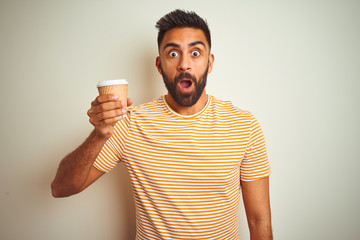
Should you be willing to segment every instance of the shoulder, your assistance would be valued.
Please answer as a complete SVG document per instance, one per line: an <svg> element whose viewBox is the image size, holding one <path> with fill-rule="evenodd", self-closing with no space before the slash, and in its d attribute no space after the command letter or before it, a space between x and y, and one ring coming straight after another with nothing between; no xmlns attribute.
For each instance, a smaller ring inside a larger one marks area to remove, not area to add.
<svg viewBox="0 0 360 240"><path fill-rule="evenodd" d="M148 114L152 115L155 113L159 113L163 111L165 106L164 105L163 96L161 96L149 102L136 106L131 106L128 108L130 115L130 116L143 115L148 115Z"/></svg>
<svg viewBox="0 0 360 240"><path fill-rule="evenodd" d="M214 111L225 116L231 116L235 118L253 118L253 114L250 111L242 109L236 106L230 101L226 100L222 100L218 99L213 96L211 96L211 106L212 111Z"/></svg>

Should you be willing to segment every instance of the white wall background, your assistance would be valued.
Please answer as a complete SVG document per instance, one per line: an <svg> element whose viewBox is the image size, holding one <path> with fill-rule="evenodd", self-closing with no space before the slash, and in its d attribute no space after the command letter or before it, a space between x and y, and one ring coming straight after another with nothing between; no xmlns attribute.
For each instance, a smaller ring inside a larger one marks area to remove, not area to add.
<svg viewBox="0 0 360 240"><path fill-rule="evenodd" d="M130 83L130 94L136 105L150 100L165 92L160 75L156 72L154 61L157 54L155 22L163 15L176 8L193 10L208 20L213 35L214 71L209 77L208 92L221 99L230 100L239 107L253 112L261 123L266 136L270 160L272 165L271 197L274 239L288 240L321 239L360 239L360 193L359 189L360 147L360 113L359 109L360 71L360 1L330 0L216 1L202 0L166 1L123 1L119 0L87 1L55 1L48 0L10 1L0 0L0 103L1 109L0 239L9 240L133 239L135 226L134 209L130 183L124 167L118 167L81 194L64 199L53 199L50 193L50 183L61 159L83 141L91 130L86 112L97 93L95 86L100 79L127 78ZM242 209L240 226L242 239L248 239L247 223Z"/></svg>

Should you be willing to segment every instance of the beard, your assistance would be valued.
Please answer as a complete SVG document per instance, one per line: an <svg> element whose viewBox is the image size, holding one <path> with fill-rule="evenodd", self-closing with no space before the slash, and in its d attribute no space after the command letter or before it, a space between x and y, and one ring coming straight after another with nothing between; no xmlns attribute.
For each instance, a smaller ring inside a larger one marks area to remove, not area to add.
<svg viewBox="0 0 360 240"><path fill-rule="evenodd" d="M207 78L209 65L207 67L205 71L202 76L198 79L194 76L189 73L183 73L183 72L172 81L171 81L165 73L160 65L161 70L164 83L169 93L176 103L184 107L188 107L192 106L197 103L197 102L202 94L207 82ZM195 88L193 91L186 93L182 93L178 88L178 84L181 80L185 80L183 79L191 79L192 81L192 85L193 83Z"/></svg>

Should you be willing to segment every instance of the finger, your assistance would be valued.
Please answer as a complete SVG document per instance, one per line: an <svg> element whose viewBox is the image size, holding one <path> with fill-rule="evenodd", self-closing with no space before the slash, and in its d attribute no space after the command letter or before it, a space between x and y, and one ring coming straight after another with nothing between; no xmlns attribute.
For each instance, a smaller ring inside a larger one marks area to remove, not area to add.
<svg viewBox="0 0 360 240"><path fill-rule="evenodd" d="M102 129L100 128L104 129L110 126L113 127L115 126L118 121L122 119L122 117L116 117L112 118L106 119L100 122L99 122L96 124L95 125L93 124L95 127L95 128Z"/></svg>
<svg viewBox="0 0 360 240"><path fill-rule="evenodd" d="M118 118L119 121L126 112L126 110L122 109L118 109L114 110L101 112L91 117L95 125L96 124L97 124L108 119L117 118Z"/></svg>
<svg viewBox="0 0 360 240"><path fill-rule="evenodd" d="M119 101L114 101L110 102L106 102L92 107L91 110L92 113L97 114L106 111L114 110L119 109L121 109L125 106Z"/></svg>
<svg viewBox="0 0 360 240"><path fill-rule="evenodd" d="M95 129L98 129L100 131L104 131L102 130L108 129L109 126L114 127L119 120L119 118L115 117L116 118L107 119L103 121L96 124L91 123L94 125Z"/></svg>
<svg viewBox="0 0 360 240"><path fill-rule="evenodd" d="M114 126L118 121L122 119L122 116L118 116L120 117L115 117L106 119L103 121L105 125L109 125Z"/></svg>
<svg viewBox="0 0 360 240"><path fill-rule="evenodd" d="M132 105L133 101L131 98L127 98L127 106L128 106Z"/></svg>
<svg viewBox="0 0 360 240"><path fill-rule="evenodd" d="M116 101L120 98L116 95L110 94L104 94L97 96L97 97L91 104L92 106L96 106L102 103L108 102L111 101Z"/></svg>
<svg viewBox="0 0 360 240"><path fill-rule="evenodd" d="M100 120L95 118L91 118L90 117L89 122L97 128L105 128L110 125L111 126L115 126L115 125L118 121L122 119L122 116L117 116L115 117L110 118L106 119L103 119L99 121Z"/></svg>

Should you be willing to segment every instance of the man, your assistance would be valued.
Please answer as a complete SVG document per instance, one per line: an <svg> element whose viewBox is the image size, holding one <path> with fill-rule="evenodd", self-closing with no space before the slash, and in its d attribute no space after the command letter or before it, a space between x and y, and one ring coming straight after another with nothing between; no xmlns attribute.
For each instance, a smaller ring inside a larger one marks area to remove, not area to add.
<svg viewBox="0 0 360 240"><path fill-rule="evenodd" d="M110 171L117 163L122 162L127 166L133 186L137 211L137 239L238 239L238 209L241 187L250 231L251 239L272 239L269 197L269 181L270 167L268 162L264 139L260 126L252 114L234 107L230 102L219 100L205 92L207 76L213 69L214 56L211 52L211 39L207 23L194 12L175 10L157 21L159 55L156 59L156 66L168 90L168 94L148 103L135 107L129 107L128 114L125 108L131 104L131 99L126 103L117 101L117 96L109 95L98 96L93 102L88 114L94 130L85 142L61 161L55 178L51 185L53 197L65 197L82 191L106 172Z"/></svg>

